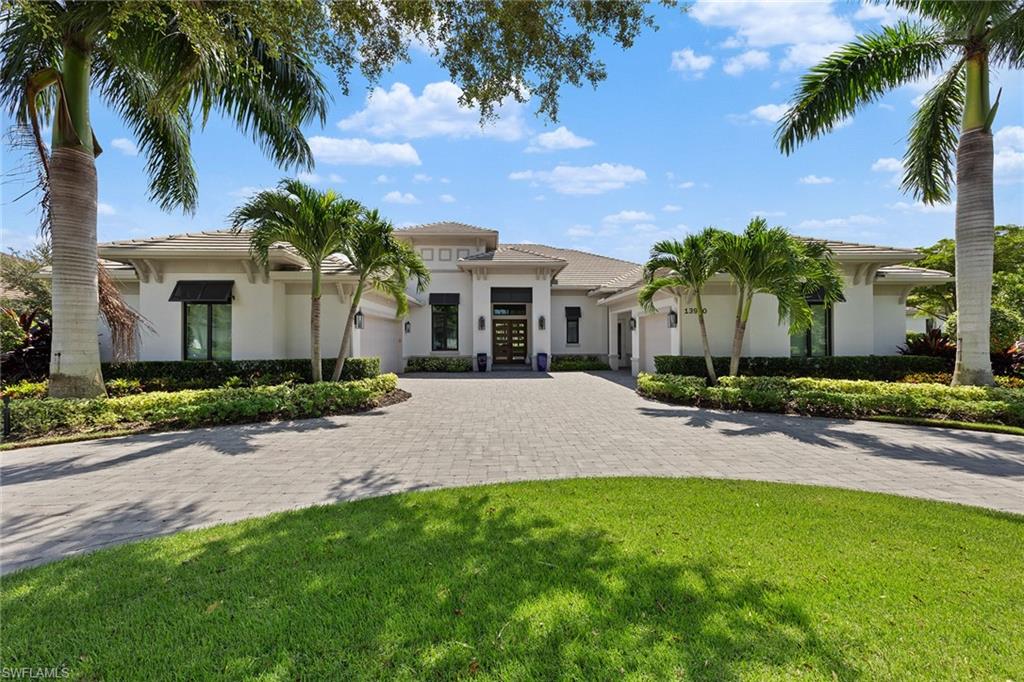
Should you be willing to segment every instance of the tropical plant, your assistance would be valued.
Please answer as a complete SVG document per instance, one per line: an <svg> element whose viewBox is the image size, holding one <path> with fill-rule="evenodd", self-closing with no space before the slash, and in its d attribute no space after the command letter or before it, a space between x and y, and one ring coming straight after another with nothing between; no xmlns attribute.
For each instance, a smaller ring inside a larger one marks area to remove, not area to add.
<svg viewBox="0 0 1024 682"><path fill-rule="evenodd" d="M754 295L761 292L777 298L780 324L788 318L790 335L806 331L812 325L813 313L807 299L813 295L819 296L825 306L830 306L842 299L843 280L830 251L823 242L802 240L792 236L782 227L769 227L763 217L754 217L741 234L720 231L715 234L715 248L719 268L730 274L737 289L737 304L729 374L738 375L743 342Z"/></svg>
<svg viewBox="0 0 1024 682"><path fill-rule="evenodd" d="M357 201L343 198L332 190L320 191L296 179L286 179L279 182L278 189L260 191L233 212L231 218L233 230L249 229L250 249L254 259L265 269L269 266L270 253L275 244L283 242L292 246L307 263L311 276L310 350L312 378L314 382L322 381L320 344L322 267L325 259L342 250L349 231L364 209Z"/></svg>
<svg viewBox="0 0 1024 682"><path fill-rule="evenodd" d="M993 66L1016 69L1024 65L1024 7L1019 0L894 0L891 4L919 16L920 22L903 21L857 39L833 52L804 76L789 109L783 117L775 134L780 148L787 155L802 143L826 133L867 104L907 83L942 73L914 115L903 162L904 170L902 189L927 204L949 202L955 172L956 188L956 291L961 317L953 384L993 384L988 335L992 286L994 221L993 176L994 157L992 127L1000 96L990 101L989 68Z"/></svg>
<svg viewBox="0 0 1024 682"><path fill-rule="evenodd" d="M11 308L0 308L0 314L2 318L4 349L0 356L0 376L5 384L24 379L39 379L45 377L51 349L51 325L45 310L36 309L19 313Z"/></svg>
<svg viewBox="0 0 1024 682"><path fill-rule="evenodd" d="M996 304L992 306L989 335L990 341L990 352L994 354L1004 352L1016 343L1024 338L1024 318L1020 311L1012 309ZM960 311L956 311L947 319L944 331L950 338L958 338Z"/></svg>
<svg viewBox="0 0 1024 682"><path fill-rule="evenodd" d="M702 291L707 282L718 270L716 249L718 231L713 228L707 228L699 234L689 235L681 242L677 240L667 240L658 242L652 246L649 259L644 267L645 283L638 295L639 304L646 310L654 311L653 299L658 292L666 289L675 297L677 310L682 310L682 299L685 295L694 297L708 379L713 386L717 380L707 332L702 299Z"/></svg>
<svg viewBox="0 0 1024 682"><path fill-rule="evenodd" d="M98 306L96 235L97 195L96 157L102 151L91 126L90 101L96 98L118 113L132 131L148 161L151 197L163 208L181 207L191 212L196 206L196 177L191 158L190 139L194 111L201 111L204 119L215 110L233 119L237 126L254 137L278 163L312 167L312 156L301 131L301 125L325 118L326 91L305 49L291 35L302 35L300 21L272 3L68 2L10 2L0 14L4 29L0 42L0 102L28 132L39 157L47 221L53 252L53 341L49 389L53 396L86 397L104 394L96 330ZM49 150L44 144L40 130L48 123L53 128Z"/></svg>
<svg viewBox="0 0 1024 682"><path fill-rule="evenodd" d="M418 253L408 244L396 238L393 226L374 209L363 213L353 225L341 249L356 272L357 278L350 300L337 359L332 375L332 381L339 381L350 348L353 323L367 285L394 299L397 317L403 317L408 311L407 287L411 278L417 291L423 291L429 282L431 274Z"/></svg>
<svg viewBox="0 0 1024 682"><path fill-rule="evenodd" d="M24 252L12 251L8 253L0 253L0 306L13 309L20 313L38 309L44 315L49 316L51 311L51 296L49 280L39 276L40 271L51 262L50 249L48 242L43 242Z"/></svg>
<svg viewBox="0 0 1024 682"><path fill-rule="evenodd" d="M898 349L899 354L913 356L924 356L945 358L951 361L955 359L956 347L942 331L937 329L932 329L923 333L907 333L906 344Z"/></svg>
<svg viewBox="0 0 1024 682"><path fill-rule="evenodd" d="M561 84L599 83L606 77L605 65L594 55L600 35L627 49L653 20L643 3L549 0L526 3L465 3L440 0L397 2L226 0L219 2L112 2L8 0L0 5L0 105L18 121L20 138L39 156L44 228L52 231L55 338L51 393L61 396L89 396L102 394L97 337L96 232L97 180L94 158L102 151L92 129L89 101L96 98L121 116L148 160L151 196L164 209L195 210L196 184L190 146L194 113L205 123L211 112L223 113L257 141L278 165L311 168L313 159L300 126L325 116L326 92L314 64L319 60L336 70L343 94L348 94L349 75L356 67L372 83L398 61L408 61L412 43L423 46L461 87L461 103L478 107L483 118L493 117L503 100L537 98L539 111L556 119ZM54 133L48 150L40 133L48 124Z"/></svg>

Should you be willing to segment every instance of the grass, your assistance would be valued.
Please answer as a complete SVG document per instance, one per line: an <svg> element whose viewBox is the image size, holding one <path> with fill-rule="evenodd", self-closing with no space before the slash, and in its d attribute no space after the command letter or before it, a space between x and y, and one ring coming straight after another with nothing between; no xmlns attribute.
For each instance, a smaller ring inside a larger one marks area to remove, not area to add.
<svg viewBox="0 0 1024 682"><path fill-rule="evenodd" d="M584 479L412 493L297 511L136 543L5 576L0 594L4 667L62 666L78 678L442 679L462 677L510 680L553 679L1024 679L1024 601L1019 597L1024 565L1024 517L919 500L815 487L696 479Z"/></svg>

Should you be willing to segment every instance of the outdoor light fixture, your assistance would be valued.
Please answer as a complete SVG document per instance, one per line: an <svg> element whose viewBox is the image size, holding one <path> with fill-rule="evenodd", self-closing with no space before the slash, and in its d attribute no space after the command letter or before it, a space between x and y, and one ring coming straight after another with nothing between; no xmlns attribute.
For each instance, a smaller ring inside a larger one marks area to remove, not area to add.
<svg viewBox="0 0 1024 682"><path fill-rule="evenodd" d="M541 315L538 319L538 327L540 330L544 330L546 325L546 320L545 316Z"/></svg>
<svg viewBox="0 0 1024 682"><path fill-rule="evenodd" d="M478 329L482 331L485 330L486 326L486 320L485 318L482 314L478 319Z"/></svg>
<svg viewBox="0 0 1024 682"><path fill-rule="evenodd" d="M354 325L356 329L363 329L364 325L364 316L361 310L358 310L354 317Z"/></svg>
<svg viewBox="0 0 1024 682"><path fill-rule="evenodd" d="M669 328L676 328L678 325L678 315L671 307L667 315L668 325Z"/></svg>
<svg viewBox="0 0 1024 682"><path fill-rule="evenodd" d="M407 320L406 320L404 324L404 330L406 334L410 333L411 331L411 321Z"/></svg>
<svg viewBox="0 0 1024 682"><path fill-rule="evenodd" d="M635 317L630 317L629 320L629 326L630 330L635 330L637 325L637 321Z"/></svg>

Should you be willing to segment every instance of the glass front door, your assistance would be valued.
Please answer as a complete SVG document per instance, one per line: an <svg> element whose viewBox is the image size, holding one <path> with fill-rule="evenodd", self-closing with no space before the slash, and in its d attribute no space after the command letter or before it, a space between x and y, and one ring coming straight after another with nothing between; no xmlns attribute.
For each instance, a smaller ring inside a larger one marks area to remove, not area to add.
<svg viewBox="0 0 1024 682"><path fill-rule="evenodd" d="M502 319L498 318L493 320L493 354L495 363L515 363L524 364L527 359L527 319Z"/></svg>

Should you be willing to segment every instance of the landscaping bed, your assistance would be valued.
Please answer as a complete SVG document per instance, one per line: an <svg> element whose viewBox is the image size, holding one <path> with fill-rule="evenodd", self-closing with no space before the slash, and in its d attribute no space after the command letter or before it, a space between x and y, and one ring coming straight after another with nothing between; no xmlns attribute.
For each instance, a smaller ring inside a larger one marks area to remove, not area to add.
<svg viewBox="0 0 1024 682"><path fill-rule="evenodd" d="M556 355L552 357L549 370L553 372L566 371L585 371L608 370L610 369L607 358L595 355Z"/></svg>
<svg viewBox="0 0 1024 682"><path fill-rule="evenodd" d="M914 355L870 356L777 357L741 357L739 374L745 376L768 376L874 380L881 381L898 381L911 374L949 372L952 366L946 358ZM703 377L707 374L704 356L684 356L664 355L655 357L656 373ZM713 362L716 373L720 377L728 374L730 357L714 357Z"/></svg>
<svg viewBox="0 0 1024 682"><path fill-rule="evenodd" d="M965 423L996 424L1024 428L1024 390L965 386L955 387L939 384L918 384L852 380L777 377L723 377L717 386L709 387L703 377L641 373L637 380L637 390L641 395L674 403L708 408L786 413L839 418L858 418L882 416L932 420L952 420Z"/></svg>
<svg viewBox="0 0 1024 682"><path fill-rule="evenodd" d="M753 482L641 478L524 483L393 495L284 513L126 545L7 575L0 589L4 667L65 666L72 679L567 679L808 680L1024 679L1024 609L1019 590L1024 567L1024 524L1021 517L968 507L847 490Z"/></svg>
<svg viewBox="0 0 1024 682"><path fill-rule="evenodd" d="M29 398L10 401L11 433L4 443L46 438L73 436L101 436L108 432L121 433L277 420L310 418L366 410L400 399L407 394L397 392L397 375L384 374L375 377L343 382L190 390L171 392L151 392L120 397L83 400Z"/></svg>
<svg viewBox="0 0 1024 682"><path fill-rule="evenodd" d="M462 356L455 357L435 356L415 356L407 358L404 373L436 372L443 373L464 373L473 371L473 358Z"/></svg>

